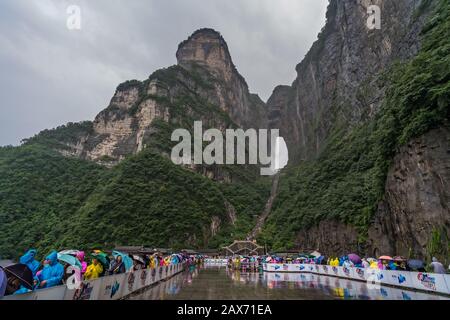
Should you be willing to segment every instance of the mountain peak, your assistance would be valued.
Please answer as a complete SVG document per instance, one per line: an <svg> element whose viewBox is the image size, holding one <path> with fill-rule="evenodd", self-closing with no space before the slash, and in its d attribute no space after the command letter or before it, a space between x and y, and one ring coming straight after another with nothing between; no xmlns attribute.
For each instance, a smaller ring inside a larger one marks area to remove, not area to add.
<svg viewBox="0 0 450 320"><path fill-rule="evenodd" d="M203 28L196 31L186 40L179 45L176 55L178 64L185 67L189 67L194 63L202 65L207 67L213 71L220 73L225 79L229 79L232 73L235 69L227 44L219 32L209 28Z"/></svg>

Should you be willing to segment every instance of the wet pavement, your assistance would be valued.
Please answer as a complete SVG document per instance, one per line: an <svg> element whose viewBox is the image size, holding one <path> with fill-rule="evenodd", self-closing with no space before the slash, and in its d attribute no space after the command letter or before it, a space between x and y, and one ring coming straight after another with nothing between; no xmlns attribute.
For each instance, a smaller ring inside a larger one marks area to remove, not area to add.
<svg viewBox="0 0 450 320"><path fill-rule="evenodd" d="M342 299L365 300L410 300L445 299L440 296L393 288L383 287L372 288L367 283L310 274L278 273L246 273L230 270L225 267L209 266L198 268L193 268L177 275L166 281L151 288L140 294L132 296L131 300L319 300Z"/></svg>

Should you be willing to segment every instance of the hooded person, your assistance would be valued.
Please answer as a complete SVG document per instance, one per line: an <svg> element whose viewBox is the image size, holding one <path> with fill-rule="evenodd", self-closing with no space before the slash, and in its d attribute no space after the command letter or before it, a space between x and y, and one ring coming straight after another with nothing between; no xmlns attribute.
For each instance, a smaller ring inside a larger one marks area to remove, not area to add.
<svg viewBox="0 0 450 320"><path fill-rule="evenodd" d="M64 274L64 267L58 262L57 257L57 251L53 251L44 259L44 267L40 273L34 277L37 282L37 288L47 288L56 286L61 284Z"/></svg>
<svg viewBox="0 0 450 320"><path fill-rule="evenodd" d="M81 273L83 276L87 269L87 262L85 260L85 252L83 251L79 251L76 255L76 257L80 262L82 266Z"/></svg>
<svg viewBox="0 0 450 320"><path fill-rule="evenodd" d="M33 277L36 276L37 271L39 270L40 264L35 258L36 254L37 254L37 250L33 249L29 249L21 258L20 256L19 262L28 266L28 267L32 272Z"/></svg>
<svg viewBox="0 0 450 320"><path fill-rule="evenodd" d="M92 263L88 266L84 275L84 279L86 280L90 280L99 278L103 273L104 269L102 265L98 260L98 259L94 257L92 260Z"/></svg>
<svg viewBox="0 0 450 320"><path fill-rule="evenodd" d="M436 259L438 258L433 257L432 260L431 266L433 270L434 273L441 274L445 274L445 269L442 263L441 263Z"/></svg>

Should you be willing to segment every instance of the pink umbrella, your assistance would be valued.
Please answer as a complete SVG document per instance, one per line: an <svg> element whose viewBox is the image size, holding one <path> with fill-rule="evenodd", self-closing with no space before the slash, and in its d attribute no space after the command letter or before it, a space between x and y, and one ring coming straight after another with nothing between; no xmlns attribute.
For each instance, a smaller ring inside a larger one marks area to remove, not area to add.
<svg viewBox="0 0 450 320"><path fill-rule="evenodd" d="M389 256L383 256L379 257L379 260L393 260L393 258Z"/></svg>

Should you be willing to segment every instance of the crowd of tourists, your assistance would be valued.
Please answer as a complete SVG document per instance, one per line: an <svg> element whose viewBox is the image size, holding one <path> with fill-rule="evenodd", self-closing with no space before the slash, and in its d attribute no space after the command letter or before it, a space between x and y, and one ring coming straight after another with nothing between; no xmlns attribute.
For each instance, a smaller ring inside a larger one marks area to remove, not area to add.
<svg viewBox="0 0 450 320"><path fill-rule="evenodd" d="M302 254L294 256L285 257L271 256L267 256L263 259L265 263L301 264L313 264L335 266L341 266L349 268L353 267L364 268L368 268L380 270L392 270L415 271L423 272L427 271L439 274L443 274L447 272L444 266L437 258L433 257L431 263L427 265L424 261L416 259L409 259L399 256L395 257L385 256L381 256L378 258L362 258L355 254L350 254L339 257L326 257L316 252L312 254ZM447 270L450 272L450 265Z"/></svg>
<svg viewBox="0 0 450 320"><path fill-rule="evenodd" d="M65 283L68 278L75 274L81 279L88 280L96 279L104 276L120 274L146 268L153 269L160 267L174 265L181 263L186 263L190 265L198 264L203 257L179 253L163 254L159 252L150 255L146 254L128 254L117 251L113 251L109 254L100 250L94 250L87 257L84 251L77 250L53 251L49 254L40 262L37 257L37 250L31 249L19 258L19 263L11 265L5 268L0 268L0 296L12 294L21 294L36 290L57 286Z"/></svg>

